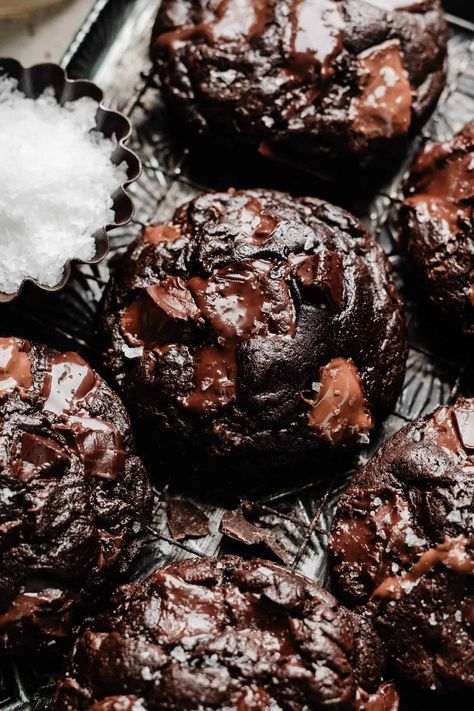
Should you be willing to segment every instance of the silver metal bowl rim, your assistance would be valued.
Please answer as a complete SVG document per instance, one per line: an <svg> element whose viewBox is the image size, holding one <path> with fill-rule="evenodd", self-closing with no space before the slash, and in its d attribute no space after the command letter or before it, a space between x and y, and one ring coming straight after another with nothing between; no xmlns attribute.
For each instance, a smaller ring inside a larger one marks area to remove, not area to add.
<svg viewBox="0 0 474 711"><path fill-rule="evenodd" d="M135 207L132 199L126 188L139 179L142 172L142 164L139 156L125 145L132 133L132 125L127 116L120 112L106 107L103 102L104 96L102 89L95 83L87 79L70 79L65 69L58 64L50 62L37 64L26 67L14 58L6 57L0 57L0 70L4 62L15 65L20 73L31 72L42 68L46 71L59 72L64 80L64 86L84 85L89 86L100 95L100 99L97 103L97 107L110 116L115 116L127 129L124 134L116 143L116 148L120 147L123 153L123 161L127 164L128 170L132 172L132 177L129 178L117 188L130 204L129 214L120 222L115 221L99 228L93 234L95 242L95 255L88 260L74 259L67 260L64 265L62 278L58 283L52 286L45 286L32 277L26 277L15 292L8 294L0 292L0 304L11 302L17 298L28 282L43 291L50 292L60 291L69 281L73 264L97 264L106 257L110 249L109 232L117 227L127 225L132 219L135 211ZM113 208L115 213L117 198L115 198ZM71 100L77 100L82 97L78 97Z"/></svg>

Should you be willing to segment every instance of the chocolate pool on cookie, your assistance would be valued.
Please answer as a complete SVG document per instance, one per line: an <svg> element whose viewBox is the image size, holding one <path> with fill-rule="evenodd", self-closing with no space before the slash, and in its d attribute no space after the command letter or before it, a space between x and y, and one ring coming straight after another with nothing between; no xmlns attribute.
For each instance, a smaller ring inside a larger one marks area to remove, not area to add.
<svg viewBox="0 0 474 711"><path fill-rule="evenodd" d="M18 338L0 337L0 647L33 647L69 636L80 611L109 583L123 579L143 543L145 528L151 515L152 493L143 466L135 453L128 416L118 397L78 354L60 353Z"/></svg>
<svg viewBox="0 0 474 711"><path fill-rule="evenodd" d="M395 155L404 139L422 125L433 109L444 85L447 42L447 30L440 2L436 0L268 0L223 0L211 4L201 0L163 0L152 32L151 53L165 98L181 119L197 133L246 142L264 155L303 166L317 173L344 176L350 170L382 162L388 153Z"/></svg>
<svg viewBox="0 0 474 711"><path fill-rule="evenodd" d="M417 687L436 692L474 692L474 682L474 400L460 399L451 407L441 407L430 415L417 419L387 441L378 453L356 477L340 500L333 525L330 544L336 590L344 601L371 619L385 644L389 662L399 678Z"/></svg>
<svg viewBox="0 0 474 711"><path fill-rule="evenodd" d="M312 467L318 466L313 454L323 446L335 448L367 441L374 427L393 408L403 381L406 353L405 328L400 301L384 253L356 219L339 208L312 198L297 198L271 191L233 191L202 195L178 209L170 225L148 226L120 262L105 295L102 320L106 344L105 361L146 436L142 439L156 460L162 455L176 459L187 454L192 465L220 466L219 459L240 470L248 458L256 475L263 469L297 458L312 460Z"/></svg>
<svg viewBox="0 0 474 711"><path fill-rule="evenodd" d="M110 607L83 631L76 645L53 704L53 711L160 711L212 711L276 711L285 709L322 711L327 708L336 711L398 711L398 695L393 684L383 680L384 656L380 641L369 623L340 606L330 594L308 579L266 561L226 557L179 562L159 570L146 580L119 589L111 601Z"/></svg>

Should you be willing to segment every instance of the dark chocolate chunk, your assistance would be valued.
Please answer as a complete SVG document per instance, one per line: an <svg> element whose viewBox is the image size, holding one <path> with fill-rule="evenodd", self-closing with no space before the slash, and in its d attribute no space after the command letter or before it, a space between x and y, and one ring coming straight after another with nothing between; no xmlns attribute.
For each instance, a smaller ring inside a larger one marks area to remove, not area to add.
<svg viewBox="0 0 474 711"><path fill-rule="evenodd" d="M318 390L314 400L305 400L310 406L308 417L309 426L317 431L322 439L326 440L330 445L336 445L353 438L367 436L373 427L373 421L370 413L367 408L363 387L356 367L351 359L336 358L321 368L320 377L320 382L316 383Z"/></svg>
<svg viewBox="0 0 474 711"><path fill-rule="evenodd" d="M330 304L338 310L341 310L344 304L344 272L342 258L337 252L327 250L310 256L300 255L290 260L293 272L297 280L302 287L320 289L327 297Z"/></svg>
<svg viewBox="0 0 474 711"><path fill-rule="evenodd" d="M381 138L390 138L408 134L412 118L412 90L403 62L402 47L399 40L389 40L362 53L359 57L358 70L360 75L361 95L353 104L354 120L354 130L370 139Z"/></svg>
<svg viewBox="0 0 474 711"><path fill-rule="evenodd" d="M4 396L18 389L20 391L29 389L32 384L31 363L29 353L30 348L28 342L14 337L0 338L0 397Z"/></svg>

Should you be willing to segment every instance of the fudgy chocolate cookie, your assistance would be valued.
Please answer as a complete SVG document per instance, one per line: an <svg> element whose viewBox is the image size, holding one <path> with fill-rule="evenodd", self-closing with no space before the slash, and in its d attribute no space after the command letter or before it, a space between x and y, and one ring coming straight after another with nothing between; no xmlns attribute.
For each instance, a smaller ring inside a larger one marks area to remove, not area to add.
<svg viewBox="0 0 474 711"><path fill-rule="evenodd" d="M299 163L321 173L346 173L351 167L360 169L399 147L401 141L427 118L436 103L445 81L447 30L439 0L216 0L163 0L152 34L151 54L161 81L164 96L181 117L199 133L243 139L258 148L262 154Z"/></svg>
<svg viewBox="0 0 474 711"><path fill-rule="evenodd" d="M244 473L243 459L248 458L253 472L298 457L311 458L321 444L336 446L366 440L376 422L393 408L403 381L406 354L405 327L401 306L384 253L356 219L341 209L311 198L296 198L270 191L230 191L226 193L203 194L177 210L171 224L147 227L120 262L105 295L103 317L106 345L105 361L136 415L155 459L161 455L189 456L187 466L212 465L208 457L228 455L228 463Z"/></svg>
<svg viewBox="0 0 474 711"><path fill-rule="evenodd" d="M407 250L411 261L423 280L427 295L433 304L462 329L465 334L474 337L474 212L473 208L474 190L474 122L471 122L452 139L443 143L429 143L414 162L406 188L406 196L400 214L402 244Z"/></svg>
<svg viewBox="0 0 474 711"><path fill-rule="evenodd" d="M335 585L343 600L370 617L385 644L393 670L400 678L419 687L439 692L474 692L474 400L461 399L452 407L443 407L413 422L387 441L377 454L355 478L340 500L332 529L331 544Z"/></svg>
<svg viewBox="0 0 474 711"><path fill-rule="evenodd" d="M60 353L18 338L0 338L0 647L33 646L68 636L80 607L99 590L107 580L125 574L143 542L144 530L151 512L152 494L143 466L135 453L128 417L120 400L97 374L76 353Z"/></svg>
<svg viewBox="0 0 474 711"><path fill-rule="evenodd" d="M396 711L399 699L393 684L381 681L385 659L380 642L369 623L340 606L330 594L311 581L274 564L260 560L246 561L236 557L182 561L157 571L149 579L120 588L111 600L110 611L102 614L79 637L53 706L54 711L92 710L113 711L138 709L157 710L185 710L267 711L312 709Z"/></svg>

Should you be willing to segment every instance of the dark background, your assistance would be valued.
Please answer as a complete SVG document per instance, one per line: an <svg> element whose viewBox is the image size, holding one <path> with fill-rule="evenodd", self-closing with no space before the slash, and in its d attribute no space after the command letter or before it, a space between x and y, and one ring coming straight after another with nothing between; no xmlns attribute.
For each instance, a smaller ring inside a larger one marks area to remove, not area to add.
<svg viewBox="0 0 474 711"><path fill-rule="evenodd" d="M447 11L470 20L474 20L474 4L473 0L444 0L444 5Z"/></svg>

